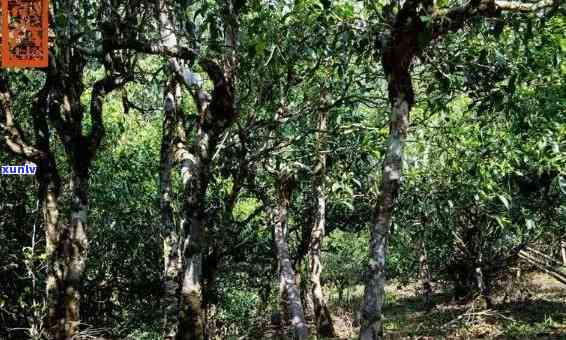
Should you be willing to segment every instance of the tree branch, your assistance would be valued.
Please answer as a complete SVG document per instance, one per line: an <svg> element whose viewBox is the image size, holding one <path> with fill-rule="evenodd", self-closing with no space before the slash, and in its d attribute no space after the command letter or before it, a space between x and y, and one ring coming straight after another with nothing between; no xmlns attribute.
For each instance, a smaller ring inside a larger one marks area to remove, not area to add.
<svg viewBox="0 0 566 340"><path fill-rule="evenodd" d="M432 32L432 38L436 38L443 34L452 31L456 31L464 26L468 20L475 16L493 17L497 16L502 12L508 12L529 13L538 11L542 9L560 5L563 0L543 0L531 3L517 1L495 0L482 0L478 1L469 1L466 5L449 9L440 9L433 13L432 17L433 21Z"/></svg>
<svg viewBox="0 0 566 340"><path fill-rule="evenodd" d="M533 3L528 3L516 1L507 1L495 0L495 4L498 9L503 11L516 12L534 12L546 8L555 6L559 6L562 2L559 0L543 0Z"/></svg>
<svg viewBox="0 0 566 340"><path fill-rule="evenodd" d="M43 157L43 153L39 150L29 145L24 139L23 134L16 124L13 117L11 97L7 80L2 77L0 80L0 102L1 108L0 112L1 116L0 127L0 132L7 147L13 153L25 157L26 159L37 163Z"/></svg>
<svg viewBox="0 0 566 340"><path fill-rule="evenodd" d="M103 100L106 95L114 90L123 86L128 81L125 77L113 75L100 80L96 81L93 87L90 105L90 112L93 124L88 139L90 142L89 148L91 149L91 155L93 155L100 145L104 132L104 127L102 115L103 107Z"/></svg>
<svg viewBox="0 0 566 340"><path fill-rule="evenodd" d="M133 39L114 39L111 44L111 50L125 49L129 49L148 54L164 56L187 60L194 60L199 54L194 50L189 48L176 46L167 46L152 42Z"/></svg>

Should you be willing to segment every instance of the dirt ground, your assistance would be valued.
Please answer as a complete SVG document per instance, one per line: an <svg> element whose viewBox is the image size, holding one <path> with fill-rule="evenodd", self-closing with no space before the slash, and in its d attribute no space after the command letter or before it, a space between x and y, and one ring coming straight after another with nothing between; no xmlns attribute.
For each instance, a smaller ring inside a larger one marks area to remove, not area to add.
<svg viewBox="0 0 566 340"><path fill-rule="evenodd" d="M519 283L510 282L508 287L504 289L494 297L495 306L488 310L479 299L466 304L456 304L446 290L436 286L434 298L435 307L428 312L415 284L390 283L386 288L387 301L384 310L386 339L566 339L566 286L543 274L533 273ZM362 291L361 287L356 287L340 302L331 294L329 303L335 317L335 323L340 339L354 339L358 328L355 315L359 309Z"/></svg>

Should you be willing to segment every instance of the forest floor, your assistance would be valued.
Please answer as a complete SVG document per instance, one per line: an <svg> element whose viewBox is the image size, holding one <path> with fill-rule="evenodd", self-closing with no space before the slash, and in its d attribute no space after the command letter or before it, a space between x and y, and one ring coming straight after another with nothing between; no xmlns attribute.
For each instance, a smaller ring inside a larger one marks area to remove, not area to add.
<svg viewBox="0 0 566 340"><path fill-rule="evenodd" d="M435 307L428 311L415 284L390 283L386 288L385 329L386 339L473 339L477 338L494 339L566 339L566 286L543 274L532 273L521 283L509 282L509 286L494 297L495 306L489 310L478 300L465 304L454 303L447 290L437 286L433 299ZM329 301L330 307L335 318L335 325L340 339L354 339L359 326L355 321L361 300L362 292L361 286L349 290L339 303L337 294L331 294Z"/></svg>
<svg viewBox="0 0 566 340"><path fill-rule="evenodd" d="M436 284L433 298L434 309L428 310L415 283L391 282L386 286L386 304L384 308L386 339L412 339L416 340L449 339L566 339L566 286L546 275L537 273L523 275L523 280L512 279L505 283L506 287L499 290L493 297L494 307L486 310L484 303L479 299L465 304L453 302L449 287ZM359 326L357 320L363 293L362 285L345 289L341 301L335 289L329 292L329 304L339 340L356 339ZM271 326L268 315L263 313L246 335L219 335L213 339L239 340L243 339L258 340L263 339L276 340L289 339ZM159 330L154 332L140 332L130 335L125 339L140 340L156 340L161 338Z"/></svg>

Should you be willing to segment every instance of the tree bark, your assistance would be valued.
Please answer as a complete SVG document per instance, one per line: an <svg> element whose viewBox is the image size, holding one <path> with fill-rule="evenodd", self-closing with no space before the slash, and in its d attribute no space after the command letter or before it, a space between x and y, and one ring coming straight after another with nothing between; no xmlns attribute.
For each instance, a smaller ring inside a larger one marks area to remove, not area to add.
<svg viewBox="0 0 566 340"><path fill-rule="evenodd" d="M294 337L300 340L304 340L308 339L308 327L305 318L299 290L295 280L295 275L290 257L287 239L287 218L292 192L292 188L293 184L291 179L284 175L282 175L279 181L279 200L275 215L274 238L279 266L280 290L280 296L285 297L286 303L281 304L287 306L289 318L294 331ZM285 314L284 309L280 313Z"/></svg>
<svg viewBox="0 0 566 340"><path fill-rule="evenodd" d="M105 53L105 68L108 72L106 77L94 83L90 103L90 112L92 126L88 134L83 133L84 108L81 103L81 96L83 92L82 78L84 65L84 60L78 51L64 49L60 52L65 56L56 56L58 63L51 63L45 85L49 94L45 103L47 110L42 111L48 116L62 143L71 168L71 177L69 185L71 192L70 217L67 224L48 224L48 228L57 229L48 231L48 269L49 321L47 327L55 339L71 339L77 336L80 319L80 288L87 258L88 247L87 228L89 173L91 165L101 144L104 133L103 115L103 98L109 93L123 86L128 79L116 73L112 65L117 66L119 59L113 59L110 52ZM55 207L56 198L47 196L47 206ZM48 218L55 213L54 208L48 208ZM53 166L51 173L57 171Z"/></svg>
<svg viewBox="0 0 566 340"><path fill-rule="evenodd" d="M479 266L475 268L475 274L477 282L477 285L481 295L484 299L486 303L486 308L490 308L492 307L492 303L488 288L485 281L482 268Z"/></svg>
<svg viewBox="0 0 566 340"><path fill-rule="evenodd" d="M164 339L175 339L178 331L178 298L180 267L179 244L179 233L174 221L172 202L173 195L171 178L174 161L174 149L175 135L181 115L179 105L181 97L181 88L174 74L164 90L164 117L162 131L162 138L160 154L160 177L159 181L161 226L163 237L163 259L164 263L163 282L163 294L162 303L164 311L163 318L163 331ZM156 13L160 26L160 35L162 44L168 48L173 48L177 46L177 39L170 9L165 0L159 0L157 4Z"/></svg>
<svg viewBox="0 0 566 340"><path fill-rule="evenodd" d="M80 288L87 257L88 249L88 240L86 236L88 204L87 198L88 188L88 169L74 170L70 185L72 194L71 213L71 219L69 225L63 228L61 237L62 255L65 261L64 278L65 291L58 297L65 300L59 302L65 304L65 310L66 320L65 329L66 337L74 337L78 332L78 325L80 322L79 305L80 299Z"/></svg>
<svg viewBox="0 0 566 340"><path fill-rule="evenodd" d="M432 19L429 23L424 18L431 18L430 9L418 1L406 1L399 4L396 12L387 13L392 18L389 30L382 35L383 41L378 41L382 46L382 65L388 84L388 93L391 111L389 138L382 168L382 176L376 210L371 230L370 255L361 313L360 340L383 339L383 328L382 309L384 301L384 293L387 247L391 218L400 184L402 166L403 148L409 124L409 114L414 102L414 95L410 71L413 58L433 40L449 32L456 32L473 18L478 16L491 17L498 16L502 11L533 12L549 6L551 2L545 0L524 6L517 2L512 2L487 0L469 2L462 6L457 6L447 9L432 9Z"/></svg>
<svg viewBox="0 0 566 340"><path fill-rule="evenodd" d="M191 175L185 187L185 202L184 206L185 216L183 229L186 234L183 245L184 270L181 290L179 324L179 339L205 339L205 320L202 305L203 301L202 286L203 280L202 271L203 251L207 249L203 236L205 225L205 213L204 213L206 194L209 178L210 153L215 149L217 137L201 129L197 146L200 153L190 166Z"/></svg>
<svg viewBox="0 0 566 340"><path fill-rule="evenodd" d="M54 339L64 338L65 312L64 301L62 301L59 287L63 284L61 267L63 266L58 263L60 259L57 253L57 249L59 249L59 214L60 216L58 201L60 190L60 181L53 163L46 160L38 164L38 181L40 185L38 196L42 203L45 228L47 266L46 289L46 298L48 310L46 322L48 326L48 331Z"/></svg>
<svg viewBox="0 0 566 340"><path fill-rule="evenodd" d="M408 125L408 117L412 101L406 95L399 83L399 78L393 78L390 82L390 94L392 102L392 113L389 139L385 159L383 163L383 171L376 215L371 234L370 249L370 258L367 273L367 277L362 308L362 320L360 338L364 340L377 339L383 339L383 326L382 311L385 295L384 289L385 285L387 246L391 217L394 207L395 200L398 194L400 183L402 160L403 145L406 138ZM408 73L404 76L408 77Z"/></svg>
<svg viewBox="0 0 566 340"><path fill-rule="evenodd" d="M386 265L387 247L391 218L400 186L402 165L403 149L409 123L409 113L414 102L414 96L410 74L410 65L417 47L417 36L404 36L408 33L404 31L405 22L400 22L395 28L390 41L385 45L382 58L382 63L388 82L388 91L391 108L390 126L386 152L382 165L382 175L375 216L371 230L370 249L370 254L361 313L361 320L360 339L366 340L383 339L383 322L382 311L385 295Z"/></svg>
<svg viewBox="0 0 566 340"><path fill-rule="evenodd" d="M430 272L429 268L428 259L426 248L424 241L420 240L418 241L419 247L419 269L423 292L423 298L424 302L428 309L432 308L432 281Z"/></svg>
<svg viewBox="0 0 566 340"><path fill-rule="evenodd" d="M172 203L172 184L171 179L173 163L173 149L174 135L177 123L179 98L181 89L176 80L171 80L168 85L165 92L164 116L160 157L160 203L161 225L162 232L164 236L163 241L164 276L163 281L164 288L163 297L164 316L163 323L164 339L175 339L177 332L177 328L178 302L177 293L179 286L179 236L177 228L174 221Z"/></svg>
<svg viewBox="0 0 566 340"><path fill-rule="evenodd" d="M39 93L32 110L33 125L35 130L36 142L34 147L27 144L23 135L19 130L12 116L10 91L6 82L3 78L0 84L0 91L2 102L2 114L6 124L1 126L10 151L36 163L38 167L36 175L39 183L38 199L42 202L46 240L47 269L46 288L47 313L46 320L46 331L51 339L71 339L76 335L79 318L79 308L78 284L84 260L83 254L86 247L84 243L84 210L83 192L74 167L72 169L72 199L70 224L66 226L60 224L59 219L60 211L58 201L60 190L60 179L57 168L55 158L50 148L50 131L47 121L47 108L50 104L48 98L53 86L48 79Z"/></svg>
<svg viewBox="0 0 566 340"><path fill-rule="evenodd" d="M50 326L54 338L61 339L71 339L77 336L80 319L80 288L87 258L88 249L87 226L89 169L104 132L101 119L103 97L114 89L122 85L122 81L114 79L104 79L95 83L91 100L91 115L93 119L93 126L90 134L86 136L81 134L82 121L77 119L73 125L60 124L57 108L52 106L54 125L58 126L58 132L65 148L66 155L71 164L71 178L70 183L71 195L70 218L69 223L65 225L57 224L54 216L58 214L56 207L56 196L48 190L46 198L46 219L48 250L48 280L47 284ZM55 93L55 97L64 98L71 104L61 109L66 116L82 117L82 113L72 111L79 108L80 92L74 92L70 94ZM55 107L60 104L52 103Z"/></svg>
<svg viewBox="0 0 566 340"><path fill-rule="evenodd" d="M326 162L326 151L325 153L328 116L328 110L325 106L325 97L319 110L316 137L316 146L317 160L314 171L313 186L314 195L316 200L316 208L314 224L311 233L309 249L309 266L311 287L315 321L318 334L325 337L335 337L335 332L331 315L324 296L320 279L322 270L321 253L321 249L325 233L326 217L326 201L325 184Z"/></svg>
<svg viewBox="0 0 566 340"><path fill-rule="evenodd" d="M205 238L207 221L205 212L207 187L210 179L210 169L212 157L216 150L220 135L232 124L236 117L234 109L233 84L231 76L222 71L214 61L203 61L203 66L212 80L216 84L211 97L200 89L193 94L201 120L198 125L197 136L191 152L184 150L180 153L183 160L184 201L184 219L183 224L184 240L182 245L183 253L183 279L181 289L179 321L179 339L204 339L206 334L206 328L203 304L203 252L209 248Z"/></svg>
<svg viewBox="0 0 566 340"><path fill-rule="evenodd" d="M305 319L309 322L315 321L314 312L314 305L310 280L302 280L300 274L298 274L298 284L300 288L301 298L302 303L304 308Z"/></svg>
<svg viewBox="0 0 566 340"><path fill-rule="evenodd" d="M213 85L213 89L210 95L198 86L191 91L196 104L199 117L196 139L191 151L185 150L183 154L183 169L185 185L184 192L184 213L183 230L184 238L182 246L183 266L183 277L181 289L179 319L179 330L178 339L189 340L206 339L206 325L203 304L207 302L203 300L203 267L204 253L209 247L206 238L206 192L210 177L210 165L220 137L236 119L238 115L236 111L234 90L235 72L238 61L236 54L236 38L239 27L238 22L238 9L231 0L219 2L223 21L226 51L223 53L221 62L206 58L200 59L199 63L201 67L207 74ZM180 70L177 64L173 69Z"/></svg>
<svg viewBox="0 0 566 340"><path fill-rule="evenodd" d="M561 256L563 265L566 266L566 241L562 240L560 244L561 246Z"/></svg>

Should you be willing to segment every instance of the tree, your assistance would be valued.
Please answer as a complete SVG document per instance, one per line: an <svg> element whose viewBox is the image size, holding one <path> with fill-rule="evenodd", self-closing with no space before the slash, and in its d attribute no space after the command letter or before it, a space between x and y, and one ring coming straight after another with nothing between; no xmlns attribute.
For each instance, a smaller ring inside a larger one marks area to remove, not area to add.
<svg viewBox="0 0 566 340"><path fill-rule="evenodd" d="M80 101L83 90L82 77L86 61L80 50L73 46L81 14L76 4L63 1L54 3L54 10L62 9L61 14L73 19L69 29L56 31L56 50L52 53L43 88L39 93L34 109L34 128L36 132L35 147L28 143L15 125L11 109L11 101L7 83L4 79L4 112L6 119L6 142L12 152L25 157L30 161L37 164L40 181L39 195L44 211L48 265L47 291L49 314L47 323L53 338L70 338L77 334L79 319L80 286L88 249L87 228L89 169L104 136L102 112L103 99L106 94L122 86L128 80L123 72L123 62L111 52L107 44L103 44L103 55L108 76L95 82L92 89L90 108L92 126L88 134L83 134L84 108ZM59 205L60 179L55 158L50 147L50 130L48 120L53 126L64 147L65 153L71 168L72 175L69 182L72 192L70 203L70 215L68 221L59 221L60 210Z"/></svg>
<svg viewBox="0 0 566 340"><path fill-rule="evenodd" d="M264 338L271 308L273 325L285 318L296 338L336 336L332 323L353 300L342 298L365 280L360 338L382 338L385 280L422 281L426 304L432 300L431 280L450 281L458 301L465 302L481 294L489 305L516 264L537 254L555 267L564 237L565 190L564 125L564 28L563 7L560 2L523 3L483 0L463 4L414 1L389 3L234 1L106 0L102 2L53 1L50 66L42 70L5 70L0 73L0 142L2 162L33 162L39 166L36 178L0 177L0 337L67 338L87 336L116 338L163 337L170 339Z"/></svg>
<svg viewBox="0 0 566 340"><path fill-rule="evenodd" d="M304 312L300 297L300 292L295 281L295 274L292 266L287 239L287 216L294 185L292 178L284 169L278 180L279 184L279 194L277 206L275 210L274 242L276 248L279 265L280 287L282 299L284 300L283 304L288 310L289 319L294 330L295 339L308 339L308 328L305 319Z"/></svg>
<svg viewBox="0 0 566 340"><path fill-rule="evenodd" d="M326 195L325 191L326 155L326 139L328 115L323 91L321 105L318 115L318 122L316 136L316 151L318 158L314 169L313 180L313 189L316 202L316 212L310 238L309 252L310 280L312 287L312 296L314 304L314 314L318 332L322 336L331 337L335 336L332 318L324 297L321 284L320 277L322 269L321 258L321 251L323 239L325 233L326 215Z"/></svg>
<svg viewBox="0 0 566 340"><path fill-rule="evenodd" d="M543 10L556 4L546 1L530 4L524 4L519 2L475 1L462 6L438 8L432 3L416 1L408 1L397 7L397 13L392 12L395 5L385 10L386 17L390 18L390 29L378 43L381 47L381 61L388 83L389 100L391 108L390 130L387 150L382 167L383 171L370 244L370 262L368 266L368 277L364 293L360 339L381 339L383 335L382 307L384 302L385 262L387 251L387 243L392 214L400 185L403 148L409 125L409 114L415 102L410 69L415 58L434 41L451 32L455 32L461 29L474 18L498 16L502 11L533 12Z"/></svg>

